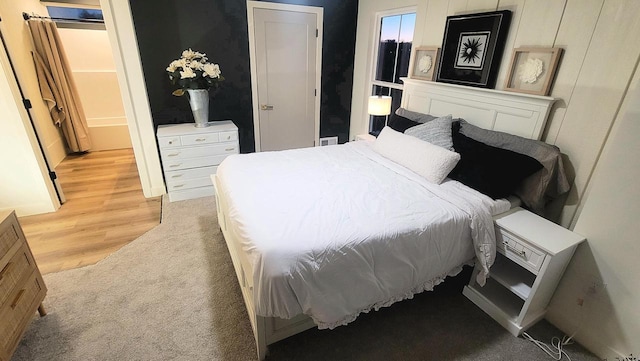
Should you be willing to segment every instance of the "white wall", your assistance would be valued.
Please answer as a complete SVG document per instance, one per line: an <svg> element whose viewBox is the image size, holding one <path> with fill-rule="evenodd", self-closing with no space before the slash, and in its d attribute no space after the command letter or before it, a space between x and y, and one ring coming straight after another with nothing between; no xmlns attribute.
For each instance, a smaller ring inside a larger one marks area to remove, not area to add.
<svg viewBox="0 0 640 361"><path fill-rule="evenodd" d="M3 48L0 48L0 187L0 210L14 210L20 216L54 211L59 205L56 198L50 197L53 192L52 183L45 178L47 172L43 157L39 155L39 150L34 149L35 137L25 109L21 105L18 88L6 55Z"/></svg>
<svg viewBox="0 0 640 361"><path fill-rule="evenodd" d="M16 71L17 76L26 98L30 99L33 107L31 113L36 127L51 167L55 168L66 156L66 145L60 129L53 123L46 104L42 99L31 54L32 48L32 42L29 30L22 16L22 12L34 13L45 16L49 15L47 9L37 0L22 0L20 1L0 1L0 15L2 19L0 25Z"/></svg>
<svg viewBox="0 0 640 361"><path fill-rule="evenodd" d="M81 29L59 28L60 37L65 50L87 120L92 146L92 151L127 148L131 148L131 142L124 110L111 48L106 30Z"/></svg>
<svg viewBox="0 0 640 361"><path fill-rule="evenodd" d="M614 125L590 183L584 207L576 224L575 231L588 237L588 244L579 247L552 301L548 319L555 324L562 325L566 332L579 331L575 339L590 346L600 357L611 359L626 357L632 353L637 356L640 352L640 264L640 245L638 238L640 227L637 217L640 212L640 188L638 184L640 173L640 72L636 71L633 88L626 98L621 112ZM576 295L584 292L584 286L595 281L597 293L586 297L583 309L576 307Z"/></svg>
<svg viewBox="0 0 640 361"><path fill-rule="evenodd" d="M616 211L601 206L605 198L597 195L596 185L589 195L585 194L603 147L618 143L632 154L637 144L638 131L607 141L609 132L621 109L640 57L640 47L635 46L640 35L640 0L426 0L406 1L360 0L354 72L354 86L351 119L351 137L368 131L368 123L365 102L371 88L368 83L372 64L371 53L375 12L406 5L417 5L417 19L414 46L441 46L447 15L508 9L514 13L498 78L496 88L503 89L513 48L522 46L561 47L565 49L551 94L559 100L552 110L544 137L545 142L557 145L567 157L570 174L575 175L575 183L560 216L562 225L572 226L589 240L576 254L552 304L549 319L565 332L572 332L579 319L576 301L588 287L594 275L610 280L611 284L601 298L595 298L584 312L592 318L578 335L579 341L603 358L640 353L638 326L640 322L638 311L632 312L627 305L640 305L638 281L631 276L639 272L638 261L631 265L633 255L639 255L637 243L622 227L634 225L624 216L636 213L638 204L632 196L638 193L622 194L620 201L613 203ZM629 164L610 159L609 168L625 168L626 176L623 180L609 182L621 190L623 182L638 178L638 163ZM616 319L610 325L604 320L609 314ZM609 177L617 177L619 170L608 173ZM587 214L581 217L582 206Z"/></svg>

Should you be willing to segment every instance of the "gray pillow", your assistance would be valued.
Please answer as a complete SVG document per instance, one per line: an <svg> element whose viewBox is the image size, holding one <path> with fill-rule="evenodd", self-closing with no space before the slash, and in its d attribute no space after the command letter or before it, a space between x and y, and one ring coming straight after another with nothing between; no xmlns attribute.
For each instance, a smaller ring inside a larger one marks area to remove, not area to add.
<svg viewBox="0 0 640 361"><path fill-rule="evenodd" d="M416 122L421 123L425 123L437 118L438 117L426 114L425 114L407 110L407 109L402 108L398 108L395 113L398 115Z"/></svg>
<svg viewBox="0 0 640 361"><path fill-rule="evenodd" d="M454 151L452 137L452 118L451 114L446 116L434 119L426 123L409 128L403 133L449 150Z"/></svg>

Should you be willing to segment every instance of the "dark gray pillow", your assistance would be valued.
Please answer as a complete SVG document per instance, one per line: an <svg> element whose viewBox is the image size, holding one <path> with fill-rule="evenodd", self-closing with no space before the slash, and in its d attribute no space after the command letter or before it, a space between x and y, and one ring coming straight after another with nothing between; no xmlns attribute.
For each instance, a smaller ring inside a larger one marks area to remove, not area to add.
<svg viewBox="0 0 640 361"><path fill-rule="evenodd" d="M430 143L452 151L454 151L452 136L452 115L448 115L443 117L437 118L425 123L406 129L404 133Z"/></svg>
<svg viewBox="0 0 640 361"><path fill-rule="evenodd" d="M416 122L421 123L425 123L437 118L438 117L426 114L425 114L407 110L407 109L402 108L398 108L395 113L398 115Z"/></svg>
<svg viewBox="0 0 640 361"><path fill-rule="evenodd" d="M531 210L544 216L544 207L546 202L570 190L570 182L566 174L559 148L541 141L529 139L502 132L483 129L461 120L460 125L460 133L485 144L509 150L530 156L542 164L543 168L525 179L515 193Z"/></svg>

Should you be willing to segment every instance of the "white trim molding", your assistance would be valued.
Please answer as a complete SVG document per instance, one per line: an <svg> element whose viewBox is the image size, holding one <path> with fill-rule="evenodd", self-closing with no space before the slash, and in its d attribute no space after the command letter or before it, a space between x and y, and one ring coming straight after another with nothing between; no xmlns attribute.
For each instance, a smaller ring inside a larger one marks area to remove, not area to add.
<svg viewBox="0 0 640 361"><path fill-rule="evenodd" d="M127 0L100 0L109 39L112 47L119 84L137 166L144 195L148 198L162 195L166 192L160 162L152 117L142 69L138 45L129 4Z"/></svg>

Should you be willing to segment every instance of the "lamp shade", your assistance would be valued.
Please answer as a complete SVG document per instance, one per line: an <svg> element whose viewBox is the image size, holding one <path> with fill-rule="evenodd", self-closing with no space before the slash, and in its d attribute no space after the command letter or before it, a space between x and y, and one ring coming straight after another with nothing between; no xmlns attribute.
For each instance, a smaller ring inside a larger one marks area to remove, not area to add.
<svg viewBox="0 0 640 361"><path fill-rule="evenodd" d="M381 116L385 116L391 114L391 106L392 100L391 96L370 96L368 102L368 112L370 115Z"/></svg>

